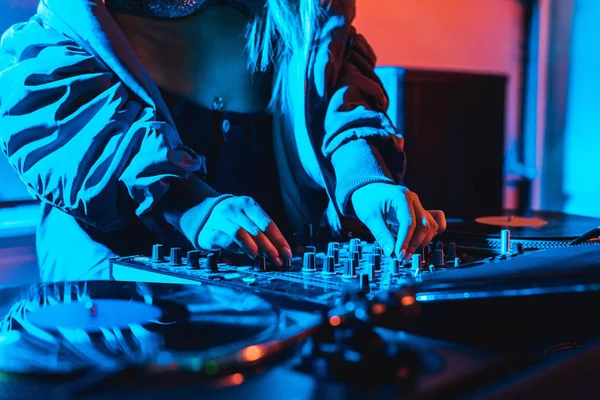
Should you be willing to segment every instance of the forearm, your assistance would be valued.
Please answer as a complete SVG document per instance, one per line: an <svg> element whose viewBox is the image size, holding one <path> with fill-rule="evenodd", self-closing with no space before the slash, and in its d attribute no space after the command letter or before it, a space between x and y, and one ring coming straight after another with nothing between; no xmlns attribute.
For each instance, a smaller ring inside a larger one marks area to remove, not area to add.
<svg viewBox="0 0 600 400"><path fill-rule="evenodd" d="M178 230L198 249L198 236L214 207L223 200L234 196L220 194L207 184L192 174L187 180L174 180L164 196L159 203L158 207L158 211L165 221Z"/></svg>

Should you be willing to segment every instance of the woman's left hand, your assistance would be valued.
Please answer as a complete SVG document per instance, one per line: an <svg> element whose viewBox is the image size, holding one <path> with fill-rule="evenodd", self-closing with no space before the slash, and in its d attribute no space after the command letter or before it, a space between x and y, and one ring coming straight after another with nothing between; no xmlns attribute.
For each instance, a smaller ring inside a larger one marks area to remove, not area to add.
<svg viewBox="0 0 600 400"><path fill-rule="evenodd" d="M371 183L354 191L351 198L356 216L367 226L387 256L395 255L399 259L408 260L419 246L426 245L432 241L433 237L446 229L446 221L444 213L438 210L434 211L428 211L423 208L417 195L404 186L385 183Z"/></svg>

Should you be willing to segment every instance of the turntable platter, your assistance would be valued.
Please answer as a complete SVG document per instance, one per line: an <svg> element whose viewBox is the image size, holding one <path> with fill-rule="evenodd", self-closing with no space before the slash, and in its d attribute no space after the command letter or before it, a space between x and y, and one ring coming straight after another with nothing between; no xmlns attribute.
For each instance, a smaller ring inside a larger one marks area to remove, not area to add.
<svg viewBox="0 0 600 400"><path fill-rule="evenodd" d="M566 240L575 238L600 225L600 219L582 216L572 215L556 212L546 212L536 211L520 212L508 210L489 216L481 216L456 220L449 219L447 232L474 235L483 235L490 237L499 238L502 229L510 229L512 239L549 239Z"/></svg>
<svg viewBox="0 0 600 400"><path fill-rule="evenodd" d="M313 315L276 309L267 301L251 293L220 286L204 285L175 285L92 281L88 282L39 284L23 290L4 319L0 321L0 371L11 373L77 374L86 371L118 372L124 368L135 367L154 372L175 368L180 371L219 374L249 361L240 355L246 348L280 341L317 325L320 319ZM252 354L263 353L254 347ZM207 373L206 362L212 363Z"/></svg>

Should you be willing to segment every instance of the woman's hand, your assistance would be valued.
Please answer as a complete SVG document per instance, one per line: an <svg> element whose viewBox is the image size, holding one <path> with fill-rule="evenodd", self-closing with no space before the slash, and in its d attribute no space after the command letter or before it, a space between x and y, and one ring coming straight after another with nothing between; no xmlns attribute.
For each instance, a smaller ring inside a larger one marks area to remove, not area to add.
<svg viewBox="0 0 600 400"><path fill-rule="evenodd" d="M422 206L416 194L402 186L384 183L371 183L356 190L352 195L351 199L356 215L367 227L388 256L394 254L397 258L408 260L419 246L429 244L434 236L446 230L446 220L443 211L426 211Z"/></svg>
<svg viewBox="0 0 600 400"><path fill-rule="evenodd" d="M264 254L277 266L282 266L282 259L292 259L291 248L276 225L256 202L252 198L245 196L228 198L220 202L215 206L197 238L199 247L205 250L212 251L223 249L237 253L245 253L253 258L260 254Z"/></svg>

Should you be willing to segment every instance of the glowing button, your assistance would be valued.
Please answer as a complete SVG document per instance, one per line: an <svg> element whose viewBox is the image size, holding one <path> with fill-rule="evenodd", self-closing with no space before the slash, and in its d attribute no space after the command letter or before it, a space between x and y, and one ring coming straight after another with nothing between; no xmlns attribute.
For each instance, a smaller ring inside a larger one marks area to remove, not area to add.
<svg viewBox="0 0 600 400"><path fill-rule="evenodd" d="M339 316L335 315L329 318L329 322L331 326L336 327L340 325L341 323L341 319Z"/></svg>
<svg viewBox="0 0 600 400"><path fill-rule="evenodd" d="M253 345L246 348L242 351L242 357L244 361L251 362L255 361L263 357L264 353L262 347L257 345Z"/></svg>
<svg viewBox="0 0 600 400"><path fill-rule="evenodd" d="M411 296L403 296L401 300L401 304L404 306L410 306L414 304L415 304L416 300L415 297Z"/></svg>

